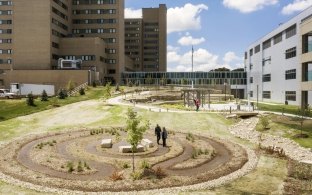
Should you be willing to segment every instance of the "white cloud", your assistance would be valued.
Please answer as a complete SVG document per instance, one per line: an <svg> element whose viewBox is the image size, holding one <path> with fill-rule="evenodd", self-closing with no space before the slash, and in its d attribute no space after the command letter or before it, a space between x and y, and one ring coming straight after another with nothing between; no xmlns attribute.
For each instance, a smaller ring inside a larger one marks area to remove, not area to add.
<svg viewBox="0 0 312 195"><path fill-rule="evenodd" d="M167 45L167 50L168 52L173 51L177 51L181 48L178 47L175 47L170 45Z"/></svg>
<svg viewBox="0 0 312 195"><path fill-rule="evenodd" d="M224 63L228 63L226 64L233 62L233 61L237 61L241 60L241 58L237 56L234 52L229 51L229 52L226 53L223 58Z"/></svg>
<svg viewBox="0 0 312 195"><path fill-rule="evenodd" d="M277 4L279 0L223 0L223 4L224 6L229 8L238 10L243 13L248 13L256 11L262 9L263 7Z"/></svg>
<svg viewBox="0 0 312 195"><path fill-rule="evenodd" d="M184 46L193 45L197 45L202 43L205 42L205 38L201 37L202 38L194 38L191 36L183 36L185 37L181 37L178 41L179 44Z"/></svg>
<svg viewBox="0 0 312 195"><path fill-rule="evenodd" d="M312 0L294 0L294 2L289 4L284 7L283 6L282 12L283 14L288 15L293 14L293 13L301 11L307 8L312 5Z"/></svg>
<svg viewBox="0 0 312 195"><path fill-rule="evenodd" d="M201 27L201 17L198 15L204 10L208 10L208 6L207 6L203 4L195 5L188 3L181 7L169 8L167 12L167 27L168 33L174 32L187 31L187 30L200 29Z"/></svg>
<svg viewBox="0 0 312 195"><path fill-rule="evenodd" d="M205 49L199 48L199 49L194 51L194 71L209 71L213 69L224 67L231 69L233 69L243 67L243 62L242 58L238 57L234 52L227 52L221 61L223 62L219 62L219 56L211 53ZM192 71L192 67L191 57L192 53L193 52L189 51L183 54L180 54L176 51L170 51L172 52L168 52L167 59L168 57L168 71L179 72Z"/></svg>
<svg viewBox="0 0 312 195"><path fill-rule="evenodd" d="M142 9L137 9L137 10L130 8L125 8L124 12L125 16L125 18L142 18Z"/></svg>

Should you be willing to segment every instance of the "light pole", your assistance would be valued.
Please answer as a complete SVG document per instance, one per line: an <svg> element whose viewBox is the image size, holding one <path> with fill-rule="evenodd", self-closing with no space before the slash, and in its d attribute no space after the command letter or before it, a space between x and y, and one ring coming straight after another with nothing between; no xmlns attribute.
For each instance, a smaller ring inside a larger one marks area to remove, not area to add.
<svg viewBox="0 0 312 195"><path fill-rule="evenodd" d="M91 85L91 70L88 70L89 76L89 85Z"/></svg>
<svg viewBox="0 0 312 195"><path fill-rule="evenodd" d="M226 100L226 83L227 85L226 81L224 81L224 85L225 89L224 94L225 92L225 102Z"/></svg>

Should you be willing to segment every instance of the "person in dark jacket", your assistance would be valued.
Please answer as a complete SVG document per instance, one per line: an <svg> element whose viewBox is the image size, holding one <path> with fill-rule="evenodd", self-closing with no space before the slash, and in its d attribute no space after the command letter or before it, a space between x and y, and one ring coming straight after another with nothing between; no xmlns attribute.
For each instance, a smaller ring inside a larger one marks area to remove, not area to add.
<svg viewBox="0 0 312 195"><path fill-rule="evenodd" d="M168 135L167 131L165 127L163 127L162 135L163 147L164 147L168 146L166 144L166 140L168 136Z"/></svg>
<svg viewBox="0 0 312 195"><path fill-rule="evenodd" d="M155 128L155 134L157 137L157 143L159 146L159 141L161 137L161 129L159 125L157 124Z"/></svg>

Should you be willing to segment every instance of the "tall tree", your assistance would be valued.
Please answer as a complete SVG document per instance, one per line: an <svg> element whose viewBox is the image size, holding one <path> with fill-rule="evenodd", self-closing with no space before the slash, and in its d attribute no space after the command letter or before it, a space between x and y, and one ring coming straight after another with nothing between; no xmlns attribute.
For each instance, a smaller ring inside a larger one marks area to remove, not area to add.
<svg viewBox="0 0 312 195"><path fill-rule="evenodd" d="M140 143L143 138L143 135L145 131L149 128L149 121L141 119L143 118L139 116L138 116L136 112L133 111L133 108L129 108L127 114L127 127L126 127L128 138L127 136L127 141L130 143L132 152L132 159L133 173L135 169L134 158L134 153L135 151L136 153L138 144Z"/></svg>

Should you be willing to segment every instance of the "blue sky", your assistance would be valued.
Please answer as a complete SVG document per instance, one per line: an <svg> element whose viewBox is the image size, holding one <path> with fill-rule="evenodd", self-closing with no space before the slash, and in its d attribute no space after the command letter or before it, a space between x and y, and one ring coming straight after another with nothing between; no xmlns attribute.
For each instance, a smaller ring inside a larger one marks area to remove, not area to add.
<svg viewBox="0 0 312 195"><path fill-rule="evenodd" d="M312 5L312 0L195 0L191 1L181 0L125 0L125 13L126 17L140 17L141 13L140 9L144 7L158 7L159 4L166 4L168 9L167 15L168 41L167 39L168 49L168 55L167 71L191 71L191 49L193 44L194 50L194 71L208 71L212 69L220 67L235 68L243 67L243 55L245 50L250 44L276 28L281 23L285 22L306 8Z"/></svg>

